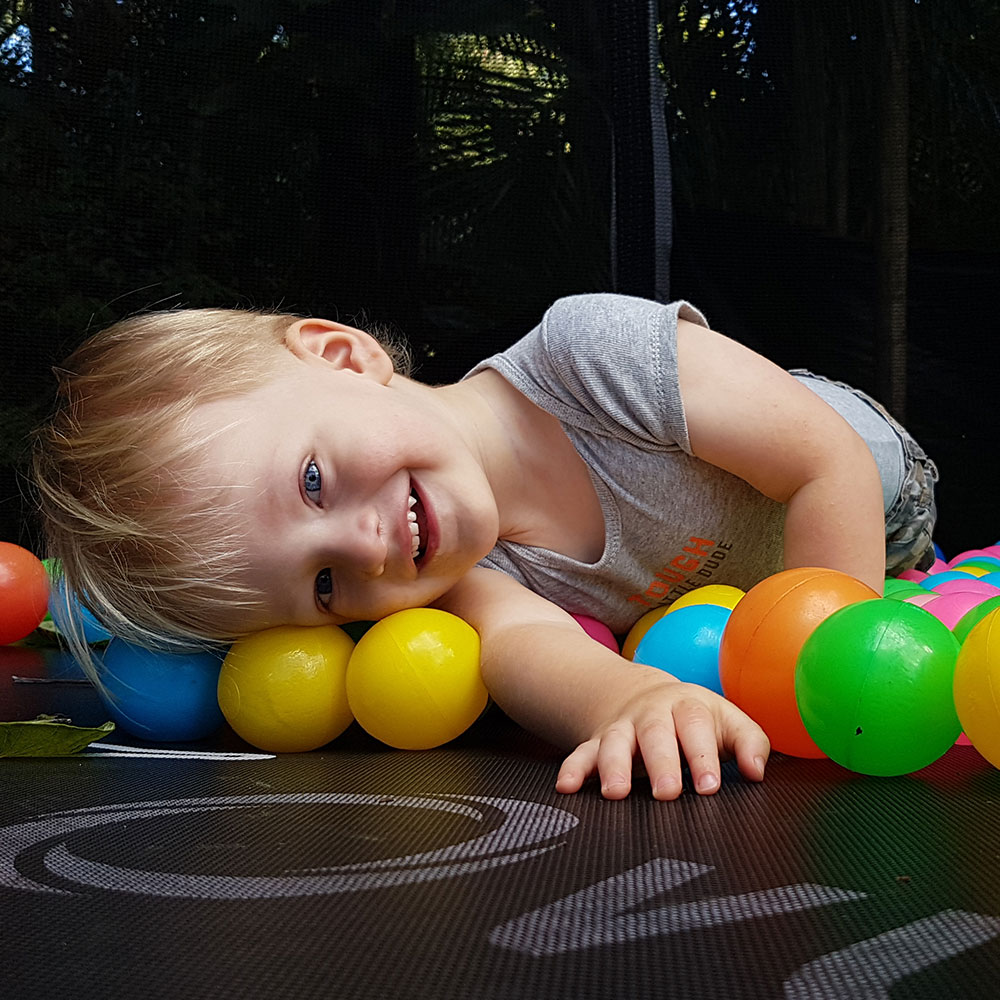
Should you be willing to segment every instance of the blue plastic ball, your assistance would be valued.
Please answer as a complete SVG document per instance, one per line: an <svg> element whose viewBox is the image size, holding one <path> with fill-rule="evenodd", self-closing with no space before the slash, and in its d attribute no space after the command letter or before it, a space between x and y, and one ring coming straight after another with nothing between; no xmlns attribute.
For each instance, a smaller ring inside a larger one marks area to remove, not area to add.
<svg viewBox="0 0 1000 1000"><path fill-rule="evenodd" d="M701 685L722 695L722 687L719 674L719 650L724 629L733 609L717 605L699 604L680 608L667 614L651 626L640 642L633 659L637 662L661 669L684 681Z"/></svg>
<svg viewBox="0 0 1000 1000"><path fill-rule="evenodd" d="M102 701L116 723L133 736L156 742L192 741L208 736L222 725L223 718L217 699L217 686L224 653L173 654L148 650L116 637L111 640L98 664Z"/></svg>
<svg viewBox="0 0 1000 1000"><path fill-rule="evenodd" d="M111 638L111 634L79 600L76 594L69 588L65 578L59 576L50 594L49 609L53 622L64 635L72 634L75 627L79 627L85 641L90 644L106 641Z"/></svg>
<svg viewBox="0 0 1000 1000"><path fill-rule="evenodd" d="M928 575L925 579L919 581L919 585L928 590L933 590L941 584L950 580L960 580L977 579L971 574L956 570L949 570Z"/></svg>

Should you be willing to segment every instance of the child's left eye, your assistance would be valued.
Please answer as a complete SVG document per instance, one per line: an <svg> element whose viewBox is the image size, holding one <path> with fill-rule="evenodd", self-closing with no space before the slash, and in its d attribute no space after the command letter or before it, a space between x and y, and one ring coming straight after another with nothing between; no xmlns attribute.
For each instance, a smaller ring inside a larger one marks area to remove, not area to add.
<svg viewBox="0 0 1000 1000"><path fill-rule="evenodd" d="M308 499L320 506L322 505L322 475L315 460L309 460L303 474L303 489Z"/></svg>

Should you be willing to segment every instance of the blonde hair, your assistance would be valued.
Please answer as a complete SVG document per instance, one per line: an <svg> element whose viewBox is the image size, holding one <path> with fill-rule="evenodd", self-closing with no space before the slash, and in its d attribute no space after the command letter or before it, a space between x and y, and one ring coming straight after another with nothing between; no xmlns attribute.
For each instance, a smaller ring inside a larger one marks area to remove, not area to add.
<svg viewBox="0 0 1000 1000"><path fill-rule="evenodd" d="M278 365L277 351L286 351L285 332L295 316L246 310L184 309L141 314L124 320L90 338L57 369L58 391L55 415L36 433L33 461L34 485L49 556L58 562L68 587L111 633L148 648L182 652L230 641L246 630L236 624L261 604L262 595L245 584L244 534L235 511L217 505L193 473L199 453L210 439L185 432L197 405L246 393L266 382ZM79 626L66 636L74 652L91 674L92 661ZM398 371L408 375L408 356L397 342L384 343Z"/></svg>

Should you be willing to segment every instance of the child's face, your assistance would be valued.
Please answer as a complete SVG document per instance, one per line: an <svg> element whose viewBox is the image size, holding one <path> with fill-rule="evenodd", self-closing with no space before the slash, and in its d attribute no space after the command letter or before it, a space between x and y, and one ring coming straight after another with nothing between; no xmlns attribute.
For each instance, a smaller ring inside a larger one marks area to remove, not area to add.
<svg viewBox="0 0 1000 1000"><path fill-rule="evenodd" d="M196 432L223 430L208 445L196 479L208 489L210 501L233 505L247 527L248 581L265 594L265 609L240 627L251 630L282 624L310 625L377 619L401 609L429 604L448 590L495 545L499 522L495 499L481 467L460 428L437 403L434 390L405 380L336 369L319 361L311 364L288 356L270 381L246 395L201 405L195 415ZM416 543L411 523L418 527Z"/></svg>

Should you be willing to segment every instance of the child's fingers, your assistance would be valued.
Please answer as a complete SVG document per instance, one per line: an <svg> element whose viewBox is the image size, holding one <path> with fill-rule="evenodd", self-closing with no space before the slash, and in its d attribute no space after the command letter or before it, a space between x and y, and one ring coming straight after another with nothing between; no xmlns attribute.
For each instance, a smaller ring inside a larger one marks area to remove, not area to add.
<svg viewBox="0 0 1000 1000"><path fill-rule="evenodd" d="M700 794L714 794L721 785L721 770L718 747L718 739L715 716L704 702L691 699L675 704L673 713L679 741L686 759L695 790Z"/></svg>
<svg viewBox="0 0 1000 1000"><path fill-rule="evenodd" d="M580 745L570 754L565 758L557 776L556 789L559 793L571 794L579 791L585 781L593 774L597 767L598 740L590 740Z"/></svg>
<svg viewBox="0 0 1000 1000"><path fill-rule="evenodd" d="M644 766L651 785L653 797L659 800L674 800L681 794L683 788L681 759L675 731L672 725L657 721L644 725L637 734Z"/></svg>
<svg viewBox="0 0 1000 1000"><path fill-rule="evenodd" d="M730 747L742 775L751 781L763 781L765 767L770 751L770 743L765 733L757 724L745 718L729 738L728 733L724 744Z"/></svg>
<svg viewBox="0 0 1000 1000"><path fill-rule="evenodd" d="M620 799L626 797L631 789L631 779L633 760L636 748L635 730L631 725L623 722L608 728L603 734L599 746L597 763L601 781L602 796L609 799Z"/></svg>

